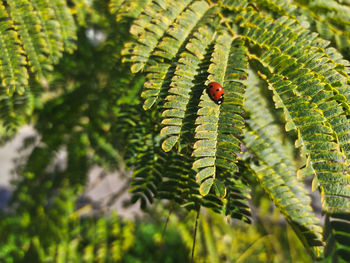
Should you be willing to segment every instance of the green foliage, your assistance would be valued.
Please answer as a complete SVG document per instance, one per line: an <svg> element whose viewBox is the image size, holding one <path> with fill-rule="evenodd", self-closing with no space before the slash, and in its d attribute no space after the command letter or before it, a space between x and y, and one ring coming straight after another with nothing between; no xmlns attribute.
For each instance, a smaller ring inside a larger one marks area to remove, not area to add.
<svg viewBox="0 0 350 263"><path fill-rule="evenodd" d="M14 134L19 127L26 123L33 112L34 107L40 106L40 101L39 97L41 89L34 82L40 83L40 86L46 86L49 77L54 65L59 61L64 51L73 52L76 47L76 26L70 9L64 0L53 1L41 0L28 0L22 1L10 0L6 3L0 2L0 14L2 18L0 33L1 52L0 57L0 74L1 80L0 95L2 108L1 113L2 116L0 124L6 129L6 133L1 134L2 140Z"/></svg>
<svg viewBox="0 0 350 263"><path fill-rule="evenodd" d="M209 98L205 89L203 91L198 106L195 135L196 142L193 147L194 148L193 155L198 158L193 164L193 168L198 170L196 177L198 183L202 185L202 181L206 179L204 183L213 178L215 186L216 177L220 180L220 173L216 173L215 169L218 167L235 172L238 170L235 164L236 158L235 153L240 152L240 142L237 137L242 136L243 122L242 113L244 87L238 80L247 78L245 72L247 65L247 60L245 54L246 50L240 46L242 42L237 39L231 43L231 38L227 35L223 35L218 41L214 49L211 60L213 63L208 69L209 74L208 79L210 81L216 80L224 84L226 97L225 103L222 107L218 105ZM216 191L218 196L223 197L226 195ZM226 72L222 71L226 66Z"/></svg>
<svg viewBox="0 0 350 263"><path fill-rule="evenodd" d="M225 194L229 186L239 188L240 182L233 182L229 180L236 172L245 183L255 177L287 219L306 246L314 249L314 256L318 257L322 251L323 243L320 224L311 207L309 198L301 177L296 176L301 173L294 163L304 164L313 175L313 189L319 189L322 198L323 212L331 214L335 212L349 212L348 149L349 106L348 75L348 64L337 50L329 46L329 42L321 38L305 26L305 12L316 13L315 1L307 5L302 1L294 3L287 1L182 1L175 7L168 1L154 1L146 3L143 10L135 19L129 30L135 40L126 43L123 52L126 61L131 62L131 70L135 72L144 71L146 80L141 96L144 100L143 108L162 112L161 130L162 148L166 151L175 151L179 155L193 155L192 165L201 196L212 193L226 202ZM225 102L221 105L214 104L206 92L206 86L212 80L222 84L225 90ZM287 132L294 131L297 136L295 146L303 154L302 158L289 154L280 138L288 135L276 125L284 125ZM264 81L253 85L246 81L247 77L248 63ZM275 107L284 110L282 115L278 112L269 113L265 102L260 97L270 96ZM241 167L246 167L246 173L236 165L243 144L246 152ZM160 182L162 172L153 176L147 175L147 182ZM152 189L155 196L158 184L150 186L144 183L143 194ZM243 97L247 84L249 89L246 94L247 102L244 107L248 114L244 116ZM324 4L327 8L336 12L339 6ZM165 166L154 157L154 166ZM248 124L247 131L244 135L244 118ZM266 89L262 94L256 95L261 88ZM329 16L324 21L336 21ZM174 197L175 202L183 203ZM299 11L297 6L304 6ZM341 51L339 42L335 41Z"/></svg>
<svg viewBox="0 0 350 263"><path fill-rule="evenodd" d="M90 224L88 220L74 218L75 201L86 185L88 172L95 164L109 170L132 169L130 181L131 202L139 202L143 209L156 199L166 199L174 210L179 206L199 213L202 207L247 222L251 222L250 195L262 188L283 215L314 259L327 258L335 262L348 260L350 248L348 223L350 210L349 171L350 148L349 63L343 57L348 58L348 1L288 1L262 0L250 1L228 0L181 0L176 2L168 0L119 0L87 2L80 0L69 1L69 5L63 0L9 0L0 6L2 16L0 34L1 121L3 141L31 117L40 136L40 143L32 139L26 141L33 148L26 161L22 161L17 168L18 177L7 219L1 222L0 231L4 235L2 255L17 262L28 262L33 258L45 261L71 261L75 262L118 261L131 245L131 224L118 231L119 222L102 218ZM321 225L310 204L310 198L303 179L313 179L313 190L319 190L326 221L323 236ZM220 260L209 221L203 221L199 231L209 259L214 262ZM225 89L225 101L219 105L208 97L207 86L212 81L219 82ZM149 239L156 230L142 224L136 231L154 248ZM135 262L145 253L145 246L131 248L129 260ZM55 162L59 151L67 153L64 165ZM177 262L187 260L187 255L178 254ZM160 260L162 254L154 253L153 262ZM177 243L170 240L170 248ZM64 49L72 54L63 54Z"/></svg>
<svg viewBox="0 0 350 263"><path fill-rule="evenodd" d="M252 164L253 174L278 208L284 215L303 241L309 243L310 246L317 245L322 245L322 231L319 220L315 215L311 206L311 200L303 183L296 178L296 169L293 163L293 158L283 146L283 138L281 138L281 133L274 116L270 111L268 106L268 102L262 93L258 81L252 72L251 73L247 90L245 106L250 113L250 117L247 121L248 125L248 130L245 135L244 142L250 153L259 161L259 165ZM278 197L282 193L289 198L281 199ZM308 237L303 240L303 236ZM307 222L304 217L308 218Z"/></svg>
<svg viewBox="0 0 350 263"><path fill-rule="evenodd" d="M346 1L329 1L317 0L315 1L296 1L299 8L300 6L299 12L304 15L312 28L319 33L322 38L332 41L336 45L337 49L343 52L345 57L349 60L350 37L349 33L350 11L349 3Z"/></svg>
<svg viewBox="0 0 350 263"><path fill-rule="evenodd" d="M281 27L281 34L288 31L288 37L293 37L292 30L298 29L298 42L291 47L279 42L267 35L260 35L267 29L258 29L258 27L252 27L246 31L249 38L256 44L258 39L264 43L260 47L267 50L267 53L259 58L268 70L266 77L273 92L276 106L283 109L286 121L286 129L297 129L299 138L295 145L305 147L308 160L307 165L310 166L316 176L314 180L314 188L319 187L321 194L324 210L331 213L335 211L349 211L349 197L347 182L348 164L347 166L348 150L347 143L348 121L346 117L348 109L347 102L347 95L342 91L348 85L342 65L337 66L327 51L312 46L311 40L315 38L300 27L293 28L286 26L282 27L277 24L270 23L270 29ZM322 45L327 46L326 42L319 39L315 39ZM249 21L259 21L260 17L256 17ZM314 62L315 58L322 60L318 63ZM303 54L304 50L308 50L307 55Z"/></svg>
<svg viewBox="0 0 350 263"><path fill-rule="evenodd" d="M189 257L189 253L188 249L183 242L179 233L176 228L172 225L167 229L167 233L163 236L161 236L161 229L160 225L153 224L147 223L142 223L137 226L135 233L135 237L137 240L133 246L128 252L123 259L123 262L132 263L141 263L166 262L170 263L174 262L183 262L185 263L190 262Z"/></svg>
<svg viewBox="0 0 350 263"><path fill-rule="evenodd" d="M230 222L218 214L203 210L199 220L196 241L196 248L194 258L194 262L306 262L312 262L312 260L302 248L303 245L293 231L285 225L277 223L280 218L278 211L265 211L265 207L261 207L261 215L265 214L258 220L257 224L249 225L238 222ZM193 239L193 228L195 213L191 213L179 216L177 216L173 213L169 221L169 228L174 225L181 235L184 244L191 250ZM265 204L269 204L268 199L262 198L265 202Z"/></svg>
<svg viewBox="0 0 350 263"><path fill-rule="evenodd" d="M123 221L115 215L105 216L97 219L90 216L80 219L73 213L67 214L68 210L66 206L67 202L61 196L57 197L46 215L52 219L42 218L41 230L48 231L50 227L54 227L56 231L44 232L37 231L31 235L25 228L32 224L39 225L27 218L26 226L19 217L9 217L2 223L1 228L8 230L4 234L1 243L0 256L3 262L62 262L66 261L75 262L125 262L121 260L134 244L134 226L132 222ZM59 218L62 221L51 222L55 218ZM69 197L74 196L70 193ZM19 225L22 229L18 229ZM12 235L16 232L16 236Z"/></svg>
<svg viewBox="0 0 350 263"><path fill-rule="evenodd" d="M2 21L2 39L4 50L1 60L2 67L1 71L2 79L2 85L7 88L8 94L12 95L15 92L22 94L28 86L28 77L27 65L39 80L45 76L45 72L52 70L52 64L57 62L62 55L64 42L67 51L72 52L76 46L72 40L76 39L76 33L75 24L65 1L40 1L36 0L30 1L23 1L9 0L7 8L2 3L1 7L2 17L7 18Z"/></svg>
<svg viewBox="0 0 350 263"><path fill-rule="evenodd" d="M111 118L115 119L120 114L117 100L124 101L134 101L133 94L128 92L122 97L115 89L109 89L113 85L120 87L118 81L123 82L119 75L115 75L113 64L118 61L118 57L105 63L106 58L110 58L111 52L118 52L118 42L112 46L108 42L104 43L107 48L95 47L86 37L83 28L78 41L78 51L74 54L64 56L54 72L50 77L49 91L44 99L42 109L38 112L36 130L43 135L38 146L36 138L28 138L26 147L33 148L26 160L20 160L17 170L18 176L9 211L14 215L7 214L0 228L3 235L3 248L1 258L7 259L7 262L60 262L67 259L77 262L97 262L96 258L109 258L110 262L114 261L121 255L120 251L126 250L132 244L130 231L126 227L124 235L126 241L121 243L116 240L111 243L102 241L115 237L109 231L113 224L104 225L105 219L101 218L98 223L84 226L83 234L76 226L80 219L74 218L75 202L79 194L81 194L87 180L88 170L95 164L105 165L108 169L114 169L120 164L115 160L119 154L114 148L120 148L124 138L120 138L117 132L110 133L119 140L115 140L104 136L109 129L118 131L118 123L114 126L108 126ZM59 151L67 151L67 157L65 164L57 163L56 156ZM137 81L128 80L128 75L124 75L124 82L125 88L137 86ZM110 33L109 38L119 38L126 30L122 27L118 34ZM100 23L111 21L101 16ZM104 99L95 100L99 95L103 95ZM91 91L97 87L101 87L100 91ZM95 230L102 235L96 238ZM124 68L116 69L124 73ZM85 65L89 65L91 69L87 69ZM106 76L111 78L105 82ZM80 235L88 236L81 239ZM93 60L97 64L90 64ZM114 73L109 76L109 71ZM96 75L90 73L94 71Z"/></svg>

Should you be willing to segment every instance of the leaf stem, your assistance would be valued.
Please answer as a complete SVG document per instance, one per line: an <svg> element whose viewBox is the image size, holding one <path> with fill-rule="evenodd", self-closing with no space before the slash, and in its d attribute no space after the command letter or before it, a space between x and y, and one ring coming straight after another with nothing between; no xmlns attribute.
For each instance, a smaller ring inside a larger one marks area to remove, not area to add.
<svg viewBox="0 0 350 263"><path fill-rule="evenodd" d="M221 12L218 12L218 14L222 21L224 21L224 23L228 30L229 30L233 37L237 36L236 35L235 31L234 31L227 21L224 16ZM211 5L216 5L210 0L208 0L208 3Z"/></svg>
<svg viewBox="0 0 350 263"><path fill-rule="evenodd" d="M197 230L198 226L198 222L200 211L200 207L197 212L195 223L193 238L193 242L191 256L191 263L193 263L194 255L195 246L196 238Z"/></svg>
<svg viewBox="0 0 350 263"><path fill-rule="evenodd" d="M163 239L166 231L170 216L173 210L173 207L170 207L169 212L166 219L162 233L162 237Z"/></svg>

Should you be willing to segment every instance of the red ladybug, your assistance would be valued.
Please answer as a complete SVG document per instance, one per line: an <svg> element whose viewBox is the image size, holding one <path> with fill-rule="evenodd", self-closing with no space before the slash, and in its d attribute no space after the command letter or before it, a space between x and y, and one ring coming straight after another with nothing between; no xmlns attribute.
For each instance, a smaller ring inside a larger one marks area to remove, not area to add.
<svg viewBox="0 0 350 263"><path fill-rule="evenodd" d="M208 93L211 99L215 102L220 105L224 100L224 90L220 84L216 82L211 82L208 86Z"/></svg>

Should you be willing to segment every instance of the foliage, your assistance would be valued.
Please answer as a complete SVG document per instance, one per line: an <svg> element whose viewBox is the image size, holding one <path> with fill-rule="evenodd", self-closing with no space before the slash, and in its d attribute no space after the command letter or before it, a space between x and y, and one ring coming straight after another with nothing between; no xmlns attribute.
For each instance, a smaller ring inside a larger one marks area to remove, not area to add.
<svg viewBox="0 0 350 263"><path fill-rule="evenodd" d="M75 202L85 186L89 169L93 164L99 164L114 170L119 164L115 158L120 155L114 150L125 141L115 132L110 133L114 138L104 137L109 129L117 131L119 126L109 126L111 118L115 119L119 114L120 104L133 100L133 93L126 92L122 98L117 90L109 87L120 87L120 83L137 87L138 81L128 80L129 75L119 76L116 72L124 73L125 68L112 67L118 62L118 56L110 60L112 51L118 53L118 41L111 41L126 33L126 28L120 28L117 34L108 23L108 12L106 17L101 15L93 17L94 21L100 25L105 24L105 29L113 31L108 33L109 39L99 48L86 38L84 27L78 35L78 51L71 55L65 54L55 71L51 73L47 90L41 100L43 104L37 109L35 129L42 135L38 144L38 138L27 138L24 150L31 149L30 154L19 161L17 167L18 179L14 182L15 188L8 214L3 216L7 219L1 227L1 231L6 234L3 239L4 247L2 258L7 258L16 262L27 261L26 256L30 257L33 249L39 258L54 258L56 253L62 251L62 258L66 254L67 243L72 242L77 246L76 236L69 236L70 232L75 230L70 225L73 221L68 218L75 211ZM109 256L102 244L87 244L86 252L89 257L95 258L98 250L94 250L94 246L99 247ZM56 160L58 152L67 151L67 159L61 163ZM80 247L72 249L72 256L76 257L82 251ZM103 14L103 6L96 6L96 13L99 8ZM16 227L9 228L8 224L15 224ZM114 144L109 142L118 137ZM33 83L35 89L39 84ZM119 99L119 105L114 103ZM86 243L92 243L87 238Z"/></svg>
<svg viewBox="0 0 350 263"><path fill-rule="evenodd" d="M349 24L350 10L348 1L319 1L295 1L300 13L309 23L311 28L319 33L322 38L333 41L338 50L342 51L347 60L349 57L349 50L350 46L349 39Z"/></svg>
<svg viewBox="0 0 350 263"><path fill-rule="evenodd" d="M137 241L124 257L123 262L131 263L133 262L138 263L165 262L169 263L176 262L183 262L185 263L190 262L189 253L188 249L185 245L180 235L174 225L170 225L169 228L164 236L161 236L162 230L160 225L148 223L143 222L138 225L135 234L135 238L137 238Z"/></svg>
<svg viewBox="0 0 350 263"><path fill-rule="evenodd" d="M18 229L20 217L7 217L5 222L2 222L1 229L7 229L7 232L3 233L2 245L0 251L0 255L2 262L106 262L189 262L188 252L179 234L173 226L170 227L163 239L159 239L160 233L159 225L150 223L146 224L138 224L135 229L134 223L125 220L121 220L116 214L106 215L102 217L95 218L91 216L79 218L79 214L76 212L66 215L65 223L56 224L58 236L50 234L51 239L44 239L50 235L46 234L38 232L33 236L28 236L25 227L34 222L27 222L23 229ZM54 206L50 208L50 214L56 214L65 210L64 207L59 208ZM48 225L52 225L49 220L44 220ZM5 233L10 233L13 235L9 235Z"/></svg>
<svg viewBox="0 0 350 263"><path fill-rule="evenodd" d="M162 147L165 152L176 151L179 156L191 156L192 168L196 174L196 182L199 186L200 199L204 199L210 193L224 200L229 186L238 188L252 176L256 178L293 227L307 248L313 248L315 258L321 256L323 244L321 226L310 205L310 199L298 174L312 175L314 179L313 189L320 189L324 212L330 217L336 212L349 213L348 168L348 88L349 78L347 74L349 64L335 48L329 46L329 42L324 40L304 26L301 16L307 11L314 14L318 9L312 9L316 2L306 4L301 1L294 4L288 1L242 1L228 0L215 2L207 1L181 1L175 6L169 1L152 1L141 7L143 11L131 15L134 19L129 32L134 36L134 40L126 43L123 52L126 61L131 62L131 72L144 72L146 79L141 96L144 100L143 109L157 110L162 113L161 129ZM301 158L287 155L280 135L289 136L276 126L275 119L281 118L286 131L297 136L295 147L300 148ZM225 103L218 105L209 98L204 87L211 81L217 81L225 87ZM250 83L252 74L246 81L249 67L259 75L262 81L254 86ZM264 96L270 98L277 109L282 109L283 113L270 111L270 106L263 101ZM238 169L236 163L240 157L240 148L244 143L243 165ZM228 181L236 171L244 182ZM298 171L295 162L304 163L308 172ZM157 193L157 185L144 185L144 194L150 189ZM347 254L335 251L334 256L346 261ZM326 23L339 23L340 18L336 21L327 15ZM255 95L260 88L269 89L259 96ZM332 10L336 10L335 4L322 4ZM247 94L244 107L248 114L244 114L243 105L244 101L243 94ZM159 175L153 178L158 182L163 178ZM244 118L248 129L244 134ZM297 11L297 5L301 5L305 8ZM117 16L128 15L117 11ZM242 167L246 167L247 172L243 174ZM343 47L335 41L341 51ZM242 204L238 204L238 209L242 209Z"/></svg>
<svg viewBox="0 0 350 263"><path fill-rule="evenodd" d="M1 35L0 74L3 87L1 125L1 137L4 142L23 124L32 120L40 138L28 138L26 147L32 149L27 159L19 162L11 206L0 228L4 235L2 255L20 262L30 257L60 261L59 254L78 261L82 248L91 258L118 255L109 244L90 239L90 229L100 229L100 240L108 240L106 231L107 219L99 219L94 223L83 223L81 235L87 235L87 244L79 243L69 215L74 214L76 200L86 186L88 170L97 164L108 170L133 169L130 180L131 202L139 202L142 208L158 199L166 199L175 210L180 206L198 213L205 207L218 213L247 222L252 222L251 194L263 189L284 217L313 258L345 262L350 258L349 227L350 200L349 181L349 62L342 57L348 58L348 1L333 1L217 0L181 0L176 2L168 0L128 0L94 1L90 4L85 1L10 0L0 5L3 14ZM217 260L219 247L213 246L214 234L210 232L210 222L203 219L198 232L211 261ZM312 178L312 188L321 194L322 212L327 217L324 229L313 209L304 181ZM205 88L212 80L221 83L225 90L225 102L219 105L210 99ZM144 252L140 247L131 248L130 260L137 260ZM151 227L141 225L136 231L147 240L146 231L155 232ZM63 164L56 161L59 151L68 154ZM72 248L72 253L64 254L65 248ZM170 240L170 247L177 243ZM14 222L20 226L16 231ZM6 234L6 227L12 230Z"/></svg>
<svg viewBox="0 0 350 263"><path fill-rule="evenodd" d="M196 246L194 258L194 262L306 262L312 262L311 258L306 251L302 249L302 244L293 231L280 221L280 215L278 210L270 211L268 196L261 199L264 204L261 208L261 216L255 225L250 225L235 221L227 220L218 214L206 209L202 211L198 226L196 240ZM178 213L174 212L170 216L168 227L176 227L182 238L182 242L186 245L189 250L192 248L194 219L196 216L196 212L184 213Z"/></svg>
<svg viewBox="0 0 350 263"><path fill-rule="evenodd" d="M34 87L32 82L39 82L42 86L46 86L47 79L53 69L53 65L57 63L62 56L64 51L72 53L76 49L77 26L70 11L68 4L63 0L48 1L46 0L27 0L23 1L15 0L10 0L5 2L0 2L0 14L2 18L1 25L1 40L0 69L1 85L0 89L1 105L1 123L2 128L1 137L3 141L16 132L17 128L26 123L28 118L33 114L33 110L40 102L38 95L40 89Z"/></svg>

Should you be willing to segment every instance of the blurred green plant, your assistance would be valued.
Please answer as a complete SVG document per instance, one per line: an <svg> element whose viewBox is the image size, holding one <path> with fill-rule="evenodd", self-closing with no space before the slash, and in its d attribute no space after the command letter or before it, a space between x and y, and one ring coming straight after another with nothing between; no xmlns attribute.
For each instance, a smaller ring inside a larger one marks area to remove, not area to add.
<svg viewBox="0 0 350 263"><path fill-rule="evenodd" d="M281 215L277 209L271 210L270 202L267 196L263 196L260 200L261 204L260 215L255 225L244 224L238 221L223 217L207 209L203 210L199 220L196 239L196 245L194 257L194 262L262 262L313 262L312 258L307 253L298 237L285 221L281 219ZM173 211L170 216L167 226L170 228L174 227L181 236L183 244L186 246L188 251L192 250L193 240L193 229L196 216L196 212L184 213L180 211ZM158 206L156 211L153 210L153 221L165 224L155 218L160 215L164 215L159 218L165 218L167 213L162 206ZM168 234L167 229L164 233ZM160 232L158 233L160 239Z"/></svg>

